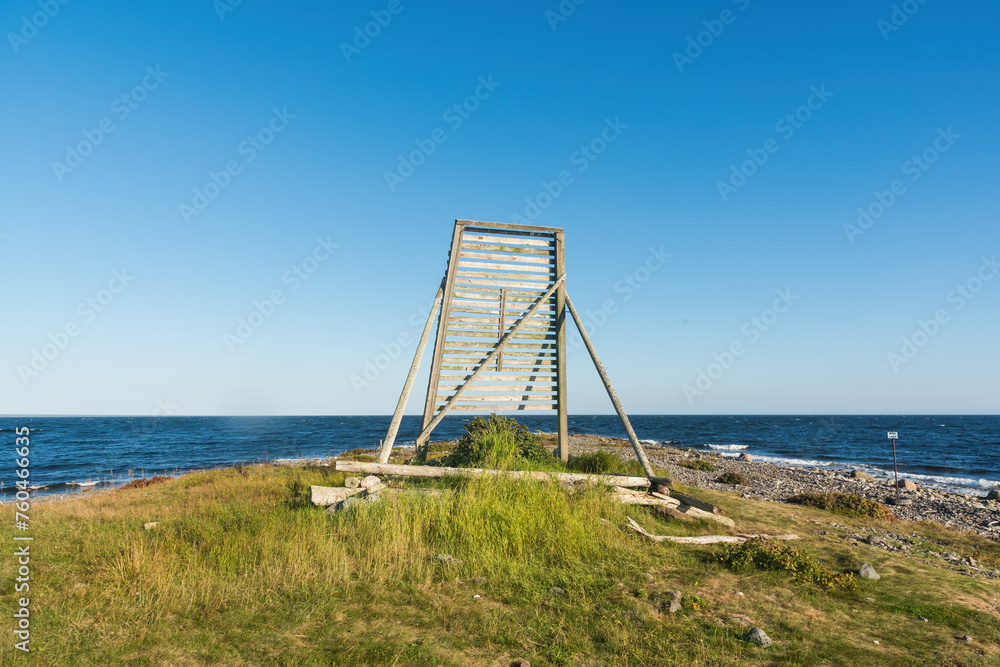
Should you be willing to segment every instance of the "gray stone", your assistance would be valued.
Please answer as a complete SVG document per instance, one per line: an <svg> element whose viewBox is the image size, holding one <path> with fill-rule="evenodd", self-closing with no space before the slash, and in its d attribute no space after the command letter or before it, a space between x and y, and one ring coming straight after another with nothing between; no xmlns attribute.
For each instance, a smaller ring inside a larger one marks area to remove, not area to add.
<svg viewBox="0 0 1000 667"><path fill-rule="evenodd" d="M969 635L964 635L962 639L967 642L972 642L973 640L973 638Z"/></svg>
<svg viewBox="0 0 1000 667"><path fill-rule="evenodd" d="M989 491L985 497L988 500L1000 500L1000 490L994 489Z"/></svg>
<svg viewBox="0 0 1000 667"><path fill-rule="evenodd" d="M678 599L672 599L668 604L668 611L671 615L677 613L682 610L682 602Z"/></svg>
<svg viewBox="0 0 1000 667"><path fill-rule="evenodd" d="M375 487L381 484L381 481L379 477L372 475L370 475L360 480L359 484L361 488L368 489Z"/></svg>
<svg viewBox="0 0 1000 667"><path fill-rule="evenodd" d="M449 565L454 565L460 563L461 561L448 554L440 554L435 557L435 561L442 564Z"/></svg>
<svg viewBox="0 0 1000 667"><path fill-rule="evenodd" d="M773 642L762 629L755 627L748 632L744 637L745 640L754 644L762 648L766 648L772 645Z"/></svg>
<svg viewBox="0 0 1000 667"><path fill-rule="evenodd" d="M488 584L488 579L485 577L482 576L475 578L474 581L477 585L484 585Z"/></svg>
<svg viewBox="0 0 1000 667"><path fill-rule="evenodd" d="M345 479L345 488L355 489L360 487L360 483L361 479L357 477L349 477Z"/></svg>
<svg viewBox="0 0 1000 667"><path fill-rule="evenodd" d="M876 481L874 477L862 471L858 470L853 470L849 475L851 478L868 482Z"/></svg>
<svg viewBox="0 0 1000 667"><path fill-rule="evenodd" d="M549 591L552 596L561 596L565 594L565 592L562 588L558 587L552 587Z"/></svg>
<svg viewBox="0 0 1000 667"><path fill-rule="evenodd" d="M754 460L752 455L744 452L745 453L741 453L738 457L738 461L739 460L747 462L753 462L753 459Z"/></svg>
<svg viewBox="0 0 1000 667"><path fill-rule="evenodd" d="M158 526L158 522L149 522L144 524L144 530L148 531L157 526Z"/></svg>
<svg viewBox="0 0 1000 667"><path fill-rule="evenodd" d="M898 484L890 480L890 486L897 486L898 488L910 491L917 491L917 484L910 480L902 479L898 481Z"/></svg>
<svg viewBox="0 0 1000 667"><path fill-rule="evenodd" d="M917 619L926 623L929 622L929 618L928 620L927 618L922 616L918 616Z"/></svg>
<svg viewBox="0 0 1000 667"><path fill-rule="evenodd" d="M879 580L881 577L875 570L871 564L866 563L859 569L858 573L861 577L872 580Z"/></svg>

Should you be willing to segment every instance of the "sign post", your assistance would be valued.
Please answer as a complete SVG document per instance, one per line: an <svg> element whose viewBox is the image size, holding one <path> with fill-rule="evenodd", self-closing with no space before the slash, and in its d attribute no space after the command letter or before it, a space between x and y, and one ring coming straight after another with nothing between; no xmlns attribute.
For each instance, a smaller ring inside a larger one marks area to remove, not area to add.
<svg viewBox="0 0 1000 667"><path fill-rule="evenodd" d="M896 452L896 442L898 438L898 434L896 430L888 432L888 438L891 440L893 448L894 469L895 483L895 504L900 504L897 461Z"/></svg>
<svg viewBox="0 0 1000 667"><path fill-rule="evenodd" d="M889 431L889 438L892 442L892 471L896 478L896 496L895 500L890 500L889 505L908 505L913 502L913 501L908 498L899 498L899 468L896 467L896 442L899 438L899 434L895 431Z"/></svg>

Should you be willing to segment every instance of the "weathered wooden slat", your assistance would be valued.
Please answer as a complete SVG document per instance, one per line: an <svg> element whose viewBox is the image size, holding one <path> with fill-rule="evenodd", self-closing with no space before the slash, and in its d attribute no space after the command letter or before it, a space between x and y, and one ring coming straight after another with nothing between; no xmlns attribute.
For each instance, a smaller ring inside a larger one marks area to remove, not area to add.
<svg viewBox="0 0 1000 667"><path fill-rule="evenodd" d="M546 371L553 371L556 369L548 367L556 365L551 361L545 361L521 363L513 361L504 364L504 370L515 371L523 373L542 373ZM441 370L446 371L472 371L476 370L476 364L445 364L441 366Z"/></svg>
<svg viewBox="0 0 1000 667"><path fill-rule="evenodd" d="M498 280L470 277L456 276L456 285L469 285L473 286L489 284L504 287L519 288L527 290L538 289L540 295L551 284L530 282L514 280Z"/></svg>
<svg viewBox="0 0 1000 667"><path fill-rule="evenodd" d="M462 237L463 244L472 242L479 243L492 243L504 245L522 245L535 247L554 248L554 239L545 239L520 236L496 236L485 234L478 234L465 231Z"/></svg>
<svg viewBox="0 0 1000 667"><path fill-rule="evenodd" d="M446 344L444 348L445 351L450 350L491 350L494 346L488 342L472 341L453 341ZM534 342L514 342L508 343L507 347L514 349L523 349L556 351L556 346L554 343L539 341Z"/></svg>
<svg viewBox="0 0 1000 667"><path fill-rule="evenodd" d="M498 401L502 402L528 400L538 402L554 402L555 396L550 386L533 391L505 392L494 394L482 394L474 395L474 392L483 392L494 388L467 389L457 402L491 402ZM446 400L451 397L450 393L446 395L442 394L437 396L438 401Z"/></svg>
<svg viewBox="0 0 1000 667"><path fill-rule="evenodd" d="M499 300L500 292L499 290L495 292L484 290L482 286L475 288L470 288L456 289L453 298L462 299L481 300L495 302ZM524 304L524 307L529 307L536 300L529 295L522 295L518 290L507 290L508 296L508 300L512 303ZM550 299L550 303L556 300Z"/></svg>
<svg viewBox="0 0 1000 667"><path fill-rule="evenodd" d="M514 255L484 252L477 252L465 251L464 249L459 253L460 260L468 259L501 261L514 263L527 264L552 264L552 258L538 255Z"/></svg>
<svg viewBox="0 0 1000 667"><path fill-rule="evenodd" d="M467 405L457 404L452 406L449 410L464 411L479 411L483 412L535 410L556 410L556 405L540 404L530 404L523 403L519 404L483 404Z"/></svg>
<svg viewBox="0 0 1000 667"><path fill-rule="evenodd" d="M510 392L518 392L522 393L543 391L554 392L557 386L553 384L542 384L542 383L522 385L487 385L481 384L481 377L473 383L467 392L493 391ZM439 392L452 392L462 385L441 384L438 388Z"/></svg>
<svg viewBox="0 0 1000 667"><path fill-rule="evenodd" d="M461 251L476 250L483 250L491 253L506 252L516 253L522 255L531 255L551 257L553 256L552 250L530 248L524 247L525 248L504 245L470 242L462 242L460 249Z"/></svg>
<svg viewBox="0 0 1000 667"><path fill-rule="evenodd" d="M516 223L505 223L458 219L457 222L469 228L470 233L495 233L526 236L545 238L549 238L565 230L555 227L544 227L533 225L524 225Z"/></svg>
<svg viewBox="0 0 1000 667"><path fill-rule="evenodd" d="M479 386L480 382L490 381L507 382L555 382L555 376L551 374L553 369L547 369L546 372L537 374L517 374L505 372L491 375L487 375L486 372L478 378L472 386ZM461 374L448 374L442 373L441 378L442 382L467 382L470 376Z"/></svg>
<svg viewBox="0 0 1000 667"><path fill-rule="evenodd" d="M496 315L499 311L499 303L493 304L484 301L480 306L477 302L467 301L453 303L452 312L462 313L467 315L482 316ZM527 319L552 319L555 311L554 305L546 304L541 306ZM515 316L526 312L515 304L508 304L506 310L508 317Z"/></svg>
<svg viewBox="0 0 1000 667"><path fill-rule="evenodd" d="M473 477L498 475L518 479L527 479L545 481L579 482L612 486L634 488L648 487L649 483L645 477L618 475L591 475L580 473L553 473L534 471L517 471L470 468L456 468L436 466L414 466L351 461L338 459L335 464L336 471L378 475L439 478L452 476Z"/></svg>
<svg viewBox="0 0 1000 667"><path fill-rule="evenodd" d="M448 331L449 335L449 340L454 340L467 337L472 338L491 338L495 340L499 338L495 326L493 332L489 332L457 329L449 327ZM532 340L555 340L555 336L543 333L518 332L517 339Z"/></svg>
<svg viewBox="0 0 1000 667"><path fill-rule="evenodd" d="M537 265L517 265L493 263L460 260L458 266L460 270L499 270L505 272L509 272L554 275L554 268Z"/></svg>
<svg viewBox="0 0 1000 667"><path fill-rule="evenodd" d="M459 301L455 300L455 306L461 308L470 308L485 311L481 313L468 314L458 313L457 317L495 317L500 309L500 303L499 299L494 301L467 297ZM521 303L513 302L508 299L504 304L504 309L507 313L509 317L516 314L526 312L526 310ZM539 317L552 319L555 305L550 303L543 306L545 309Z"/></svg>
<svg viewBox="0 0 1000 667"><path fill-rule="evenodd" d="M492 318L492 322L488 321L490 318L476 318L477 320L482 319L486 319L487 321L476 321L472 322L460 321L453 317L449 321L447 325L450 332L471 331L491 331L496 329L499 325L498 318ZM526 324L521 331L532 333L554 333L555 329L552 323L543 321L533 325ZM505 330L510 331L509 326Z"/></svg>

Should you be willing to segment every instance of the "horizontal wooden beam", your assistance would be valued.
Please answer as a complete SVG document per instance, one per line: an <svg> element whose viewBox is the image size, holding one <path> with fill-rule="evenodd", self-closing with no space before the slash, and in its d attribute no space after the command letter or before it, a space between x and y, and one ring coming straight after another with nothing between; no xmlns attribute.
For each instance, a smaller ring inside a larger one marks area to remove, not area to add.
<svg viewBox="0 0 1000 667"><path fill-rule="evenodd" d="M614 487L645 488L650 484L646 477L619 475L593 475L581 473L555 473L536 471L517 471L471 468L459 468L432 466L415 466L361 462L337 459L336 464L336 471L379 475L438 478L452 476L474 477L495 475L518 479L528 479L540 481L581 482L593 484L602 484Z"/></svg>
<svg viewBox="0 0 1000 667"><path fill-rule="evenodd" d="M506 245L522 245L536 247L543 247L547 248L554 247L554 239L548 239L524 237L520 236L496 236L485 234L477 234L466 231L462 237L462 242L496 243Z"/></svg>

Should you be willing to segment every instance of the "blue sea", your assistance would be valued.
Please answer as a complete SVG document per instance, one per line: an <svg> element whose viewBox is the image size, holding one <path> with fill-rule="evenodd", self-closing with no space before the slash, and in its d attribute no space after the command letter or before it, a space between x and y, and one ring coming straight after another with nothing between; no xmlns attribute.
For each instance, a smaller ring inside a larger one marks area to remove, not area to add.
<svg viewBox="0 0 1000 667"><path fill-rule="evenodd" d="M357 447L372 447L384 438L391 418L387 416L289 417L0 417L0 459L8 462L0 467L1 492L9 500L16 480L15 428L30 428L30 481L39 493L65 493L93 487L102 488L144 475L181 473L191 470L278 459L326 457ZM894 429L899 435L897 450L900 474L928 485L974 493L1000 486L1000 416L672 416L638 415L630 417L638 437L650 444L673 440L684 446L731 455L747 452L757 459L789 465L816 466L832 469L858 468L876 473L892 471L892 448L886 432ZM568 422L572 433L625 437L624 430L615 415L572 416ZM433 440L459 437L467 416L448 416L434 432ZM411 444L419 431L420 417L405 417L396 444ZM516 416L532 430L555 431L555 416Z"/></svg>

